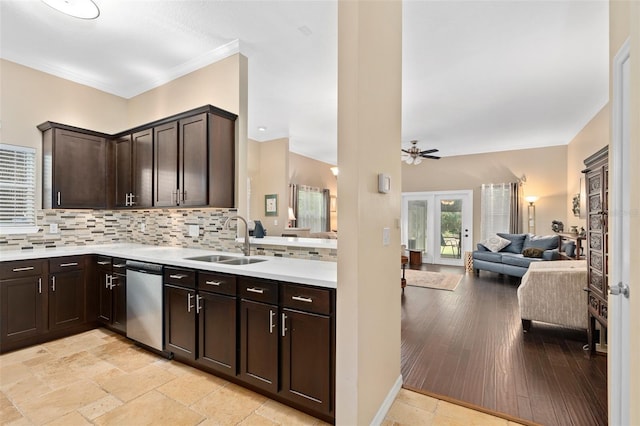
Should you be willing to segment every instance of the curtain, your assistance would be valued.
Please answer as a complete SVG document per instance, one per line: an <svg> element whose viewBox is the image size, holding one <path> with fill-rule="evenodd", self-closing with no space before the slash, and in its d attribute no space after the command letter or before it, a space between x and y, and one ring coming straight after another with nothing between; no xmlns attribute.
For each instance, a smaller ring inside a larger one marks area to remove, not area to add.
<svg viewBox="0 0 640 426"><path fill-rule="evenodd" d="M324 232L328 230L327 225L330 218L328 218L330 201L329 196L329 191L318 188L310 187L301 185L297 185L297 201L296 226L302 228L310 228L310 232Z"/></svg>
<svg viewBox="0 0 640 426"><path fill-rule="evenodd" d="M292 207L293 213L297 220L292 221L291 227L297 227L298 209L298 185L294 184L289 184L289 207Z"/></svg>
<svg viewBox="0 0 640 426"><path fill-rule="evenodd" d="M522 220L523 216L522 201L523 196L521 191L522 186L521 182L512 182L510 185L510 198L509 221L509 233L522 233L523 231Z"/></svg>
<svg viewBox="0 0 640 426"><path fill-rule="evenodd" d="M325 205L325 231L330 231L331 229L331 223L330 202L330 190L328 189L323 189L323 197Z"/></svg>
<svg viewBox="0 0 640 426"><path fill-rule="evenodd" d="M508 182L503 184L482 184L481 189L481 241L483 241L499 232L510 232L510 210L511 186Z"/></svg>

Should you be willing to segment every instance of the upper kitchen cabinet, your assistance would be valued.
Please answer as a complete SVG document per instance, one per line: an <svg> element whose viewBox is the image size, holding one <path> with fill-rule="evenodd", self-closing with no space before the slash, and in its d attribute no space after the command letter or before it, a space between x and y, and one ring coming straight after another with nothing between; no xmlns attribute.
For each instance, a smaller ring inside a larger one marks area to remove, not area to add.
<svg viewBox="0 0 640 426"><path fill-rule="evenodd" d="M125 207L144 208L151 207L153 198L152 192L153 178L153 128L118 137L114 141L115 199L116 207Z"/></svg>
<svg viewBox="0 0 640 426"><path fill-rule="evenodd" d="M56 123L46 122L38 126L43 133L43 208L107 208L107 138L110 136Z"/></svg>

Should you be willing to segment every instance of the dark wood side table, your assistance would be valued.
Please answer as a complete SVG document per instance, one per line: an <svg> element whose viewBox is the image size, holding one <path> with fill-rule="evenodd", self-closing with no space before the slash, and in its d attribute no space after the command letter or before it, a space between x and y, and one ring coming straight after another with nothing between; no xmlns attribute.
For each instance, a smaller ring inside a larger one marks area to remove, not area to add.
<svg viewBox="0 0 640 426"><path fill-rule="evenodd" d="M405 274L406 267L409 261L409 259L407 256L401 255L401 267L402 271L401 284L402 293L404 293L404 288L406 287L406 283Z"/></svg>
<svg viewBox="0 0 640 426"><path fill-rule="evenodd" d="M409 250L409 264L413 266L420 266L422 263L422 251L420 250Z"/></svg>

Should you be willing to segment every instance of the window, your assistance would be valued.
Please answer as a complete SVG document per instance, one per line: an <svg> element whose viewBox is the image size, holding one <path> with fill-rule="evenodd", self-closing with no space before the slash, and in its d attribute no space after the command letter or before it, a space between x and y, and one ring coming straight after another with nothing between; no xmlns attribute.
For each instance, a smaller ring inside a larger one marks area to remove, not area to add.
<svg viewBox="0 0 640 426"><path fill-rule="evenodd" d="M504 184L483 184L481 188L481 241L485 240L489 237L499 232L509 233L510 229L510 213L511 187L509 183Z"/></svg>
<svg viewBox="0 0 640 426"><path fill-rule="evenodd" d="M35 149L5 144L0 144L0 232L5 233L24 233L37 231L35 220Z"/></svg>
<svg viewBox="0 0 640 426"><path fill-rule="evenodd" d="M300 185L298 189L296 221L297 226L303 228L310 228L310 232L324 232L328 230L328 225L329 195L329 191Z"/></svg>

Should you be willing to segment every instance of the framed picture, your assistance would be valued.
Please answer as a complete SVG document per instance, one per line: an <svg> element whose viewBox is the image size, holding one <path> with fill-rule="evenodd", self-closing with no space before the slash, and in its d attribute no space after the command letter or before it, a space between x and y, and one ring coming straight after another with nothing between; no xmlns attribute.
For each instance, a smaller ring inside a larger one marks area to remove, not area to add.
<svg viewBox="0 0 640 426"><path fill-rule="evenodd" d="M265 196L265 216L277 216L278 214L277 203L277 194L268 194L266 195Z"/></svg>

